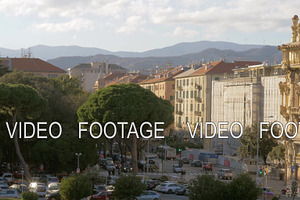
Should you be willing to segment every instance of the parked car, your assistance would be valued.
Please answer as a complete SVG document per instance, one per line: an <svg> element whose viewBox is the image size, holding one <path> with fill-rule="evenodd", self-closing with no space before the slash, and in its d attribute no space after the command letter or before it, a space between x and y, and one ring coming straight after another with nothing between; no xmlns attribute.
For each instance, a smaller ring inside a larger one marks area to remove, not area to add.
<svg viewBox="0 0 300 200"><path fill-rule="evenodd" d="M186 185L182 185L181 187L175 190L175 194L178 195L182 195L186 194L186 190L188 186Z"/></svg>
<svg viewBox="0 0 300 200"><path fill-rule="evenodd" d="M203 165L204 170L207 171L212 171L213 168L211 163L209 162L205 162Z"/></svg>
<svg viewBox="0 0 300 200"><path fill-rule="evenodd" d="M13 174L11 173L4 173L2 176L3 180L7 180L5 181L10 182L13 180Z"/></svg>
<svg viewBox="0 0 300 200"><path fill-rule="evenodd" d="M217 173L219 179L228 179L232 180L234 176L234 173L229 169L221 169L218 173L218 175Z"/></svg>
<svg viewBox="0 0 300 200"><path fill-rule="evenodd" d="M0 191L9 189L10 188L6 185L0 185Z"/></svg>
<svg viewBox="0 0 300 200"><path fill-rule="evenodd" d="M29 187L29 191L33 192L38 194L40 198L44 198L45 197L47 193L47 189L44 183L39 183L33 182L35 183L30 183Z"/></svg>
<svg viewBox="0 0 300 200"><path fill-rule="evenodd" d="M191 166L194 167L202 167L203 163L201 160L194 160L196 161L192 161Z"/></svg>
<svg viewBox="0 0 300 200"><path fill-rule="evenodd" d="M48 200L61 200L62 199L60 194L58 193L60 192L56 192L54 193L50 193L46 194L45 199Z"/></svg>
<svg viewBox="0 0 300 200"><path fill-rule="evenodd" d="M182 186L180 184L174 183L165 183L161 185L160 191L165 193L172 194L170 193L175 193L176 189L178 189Z"/></svg>
<svg viewBox="0 0 300 200"><path fill-rule="evenodd" d="M4 189L6 190L1 190L0 193L0 197L1 199L6 198L20 198L20 195L18 191L14 189Z"/></svg>
<svg viewBox="0 0 300 200"><path fill-rule="evenodd" d="M110 192L103 191L98 193L94 195L93 195L88 198L90 200L111 200L112 198L112 193Z"/></svg>
<svg viewBox="0 0 300 200"><path fill-rule="evenodd" d="M182 167L181 167L177 164L175 165L173 165L173 172L176 173L182 173L183 171Z"/></svg>
<svg viewBox="0 0 300 200"><path fill-rule="evenodd" d="M47 180L47 184L49 185L51 183L59 183L59 181L57 177L49 177Z"/></svg>
<svg viewBox="0 0 300 200"><path fill-rule="evenodd" d="M160 181L158 180L148 180L145 182L148 190L153 190L156 186L160 184Z"/></svg>
<svg viewBox="0 0 300 200"><path fill-rule="evenodd" d="M134 198L134 200L159 200L161 199L159 194L157 192L151 191L145 191L138 197Z"/></svg>
<svg viewBox="0 0 300 200"><path fill-rule="evenodd" d="M48 193L54 193L59 192L60 186L62 184L58 183L50 183L48 186Z"/></svg>

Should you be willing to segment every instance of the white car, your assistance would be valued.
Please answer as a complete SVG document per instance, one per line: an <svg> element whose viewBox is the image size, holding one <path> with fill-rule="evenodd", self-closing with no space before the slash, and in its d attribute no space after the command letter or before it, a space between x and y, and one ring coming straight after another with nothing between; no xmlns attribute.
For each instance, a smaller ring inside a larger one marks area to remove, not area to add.
<svg viewBox="0 0 300 200"><path fill-rule="evenodd" d="M54 193L59 192L60 187L60 183L50 183L48 186L48 193Z"/></svg>
<svg viewBox="0 0 300 200"><path fill-rule="evenodd" d="M180 189L181 187L181 185L176 183L163 183L160 188L160 191L166 193L170 194L171 193L175 193L176 189Z"/></svg>
<svg viewBox="0 0 300 200"><path fill-rule="evenodd" d="M29 190L30 191L35 193L39 195L39 197L40 197L44 198L47 193L47 189L44 183L39 183L33 182L35 183L30 183Z"/></svg>
<svg viewBox="0 0 300 200"><path fill-rule="evenodd" d="M51 183L59 183L59 181L57 177L49 177L47 180L48 185Z"/></svg>
<svg viewBox="0 0 300 200"><path fill-rule="evenodd" d="M140 196L135 198L134 200L159 200L161 199L159 194L157 192L153 191L144 191Z"/></svg>

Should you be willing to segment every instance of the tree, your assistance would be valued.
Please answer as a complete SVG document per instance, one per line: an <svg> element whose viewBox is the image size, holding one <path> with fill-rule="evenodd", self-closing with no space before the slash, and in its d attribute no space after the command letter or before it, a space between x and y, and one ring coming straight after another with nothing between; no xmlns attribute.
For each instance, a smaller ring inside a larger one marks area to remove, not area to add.
<svg viewBox="0 0 300 200"><path fill-rule="evenodd" d="M146 185L145 184L141 182L141 178L134 175L129 175L125 176L120 177L122 178L117 179L114 186L115 186L114 193L113 191L113 195L116 199L125 200L131 200L141 195L144 190L146 189Z"/></svg>
<svg viewBox="0 0 300 200"><path fill-rule="evenodd" d="M39 116L42 110L47 107L47 101L39 96L37 92L32 87L18 84L0 84L0 110L5 113L9 114L12 118L12 126L14 126L18 119L18 117L23 117L29 119L35 118ZM17 154L24 169L25 177L28 179L32 178L29 172L28 167L22 155L18 141L18 134L14 134L14 142ZM16 129L16 133L18 132Z"/></svg>
<svg viewBox="0 0 300 200"><path fill-rule="evenodd" d="M190 192L189 193L189 199L192 200L206 199L215 200L223 200L227 199L226 190L226 185L222 182L218 180L214 180L212 176L208 175L203 175L201 176L197 176L197 178L192 180L191 180L189 188Z"/></svg>
<svg viewBox="0 0 300 200"><path fill-rule="evenodd" d="M63 199L78 200L85 198L91 195L92 193L92 184L88 177L83 175L77 174L72 176L71 176L63 180L61 184L60 193L63 198Z"/></svg>
<svg viewBox="0 0 300 200"><path fill-rule="evenodd" d="M241 144L240 148L239 146L238 152L242 158L251 157L252 157L256 156L257 152L257 139L259 132L258 134L257 124L255 124L250 127L246 127L242 137L238 140ZM272 136L270 132L270 126L265 126L262 128L268 129L268 131L262 132L262 138L259 138L259 155L263 160L265 164L269 153L272 151L272 148L278 145L277 141ZM273 133L277 135L278 131L278 129L274 129Z"/></svg>
<svg viewBox="0 0 300 200"><path fill-rule="evenodd" d="M272 151L269 154L270 159L274 161L276 160L280 162L280 161L284 161L285 159L285 146L283 144L279 144L278 146L273 147Z"/></svg>
<svg viewBox="0 0 300 200"><path fill-rule="evenodd" d="M78 79L70 78L67 76L62 76L52 79L18 71L13 71L13 72L6 74L0 78L0 82L5 83L23 84L35 88L39 95L48 101L48 106L42 112L38 120L50 123L56 121L62 125L63 129L63 133L59 139L55 139L39 140L35 138L25 141L21 139L19 141L21 150L32 167L37 167L41 164L44 164L45 170L53 172L72 171L76 168L77 160L74 154L76 152L80 152L84 154L80 157L80 168L85 169L90 164L95 164L97 160L96 141L89 137L85 137L78 139L77 109L88 99L89 94L83 91L80 86L80 82ZM12 155L13 151L7 151L7 149L11 149L11 140L7 134L2 134L0 142L0 148L2 148L4 159L6 162L14 160ZM0 122L8 121L8 115L0 115ZM5 125L5 123L0 123L0 132L7 132ZM31 122L36 123L36 119L30 119Z"/></svg>
<svg viewBox="0 0 300 200"><path fill-rule="evenodd" d="M36 193L28 191L24 192L21 194L21 196L22 200L38 200L39 199L39 195Z"/></svg>
<svg viewBox="0 0 300 200"><path fill-rule="evenodd" d="M132 121L136 126L137 130L140 130L140 126L143 122L147 121L153 124L156 122L164 122L164 126L161 128L165 128L172 123L173 119L172 112L172 107L169 101L159 98L149 90L143 88L136 84L118 84L116 85L112 85L104 88L91 95L87 101L78 109L77 113L80 121L92 123L93 122L99 122L103 124L110 122L117 124L117 122L128 122L129 125L125 127L125 134L127 132ZM133 166L133 170L136 175L138 173L137 158L137 137L131 135L132 142L131 149Z"/></svg>
<svg viewBox="0 0 300 200"><path fill-rule="evenodd" d="M0 62L0 77L4 75L5 74L10 72L9 68L1 64L1 60Z"/></svg>
<svg viewBox="0 0 300 200"><path fill-rule="evenodd" d="M233 200L242 200L240 199L247 200L256 200L262 192L255 182L250 176L250 175L245 173L237 176L233 181L228 184L228 199Z"/></svg>

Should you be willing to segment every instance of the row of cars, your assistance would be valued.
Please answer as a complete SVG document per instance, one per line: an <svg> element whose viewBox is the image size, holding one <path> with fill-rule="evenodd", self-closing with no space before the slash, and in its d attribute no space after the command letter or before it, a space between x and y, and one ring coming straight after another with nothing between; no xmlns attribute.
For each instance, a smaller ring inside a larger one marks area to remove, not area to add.
<svg viewBox="0 0 300 200"><path fill-rule="evenodd" d="M187 184L183 184L183 185L178 183L169 181L166 181L161 184L155 187L155 191L164 193L171 194L173 193L179 195L188 195L188 186Z"/></svg>
<svg viewBox="0 0 300 200"><path fill-rule="evenodd" d="M58 179L59 178L48 175L46 181L40 182L45 179L44 178L38 177L32 177L31 182L29 183L21 179L8 179L3 177L7 177L7 174L3 174L3 175L0 179L0 198L20 198L20 194L26 191L30 191L35 193L39 195L39 197L49 199L57 199L52 197L57 196L57 193L58 195L60 184Z"/></svg>

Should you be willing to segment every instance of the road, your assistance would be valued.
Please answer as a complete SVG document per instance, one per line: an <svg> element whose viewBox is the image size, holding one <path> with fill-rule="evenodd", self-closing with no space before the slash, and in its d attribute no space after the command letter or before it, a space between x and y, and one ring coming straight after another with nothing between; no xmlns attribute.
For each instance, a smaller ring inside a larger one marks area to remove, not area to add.
<svg viewBox="0 0 300 200"><path fill-rule="evenodd" d="M166 194L160 193L161 199L162 200L188 200L188 197L183 195L168 194Z"/></svg>

